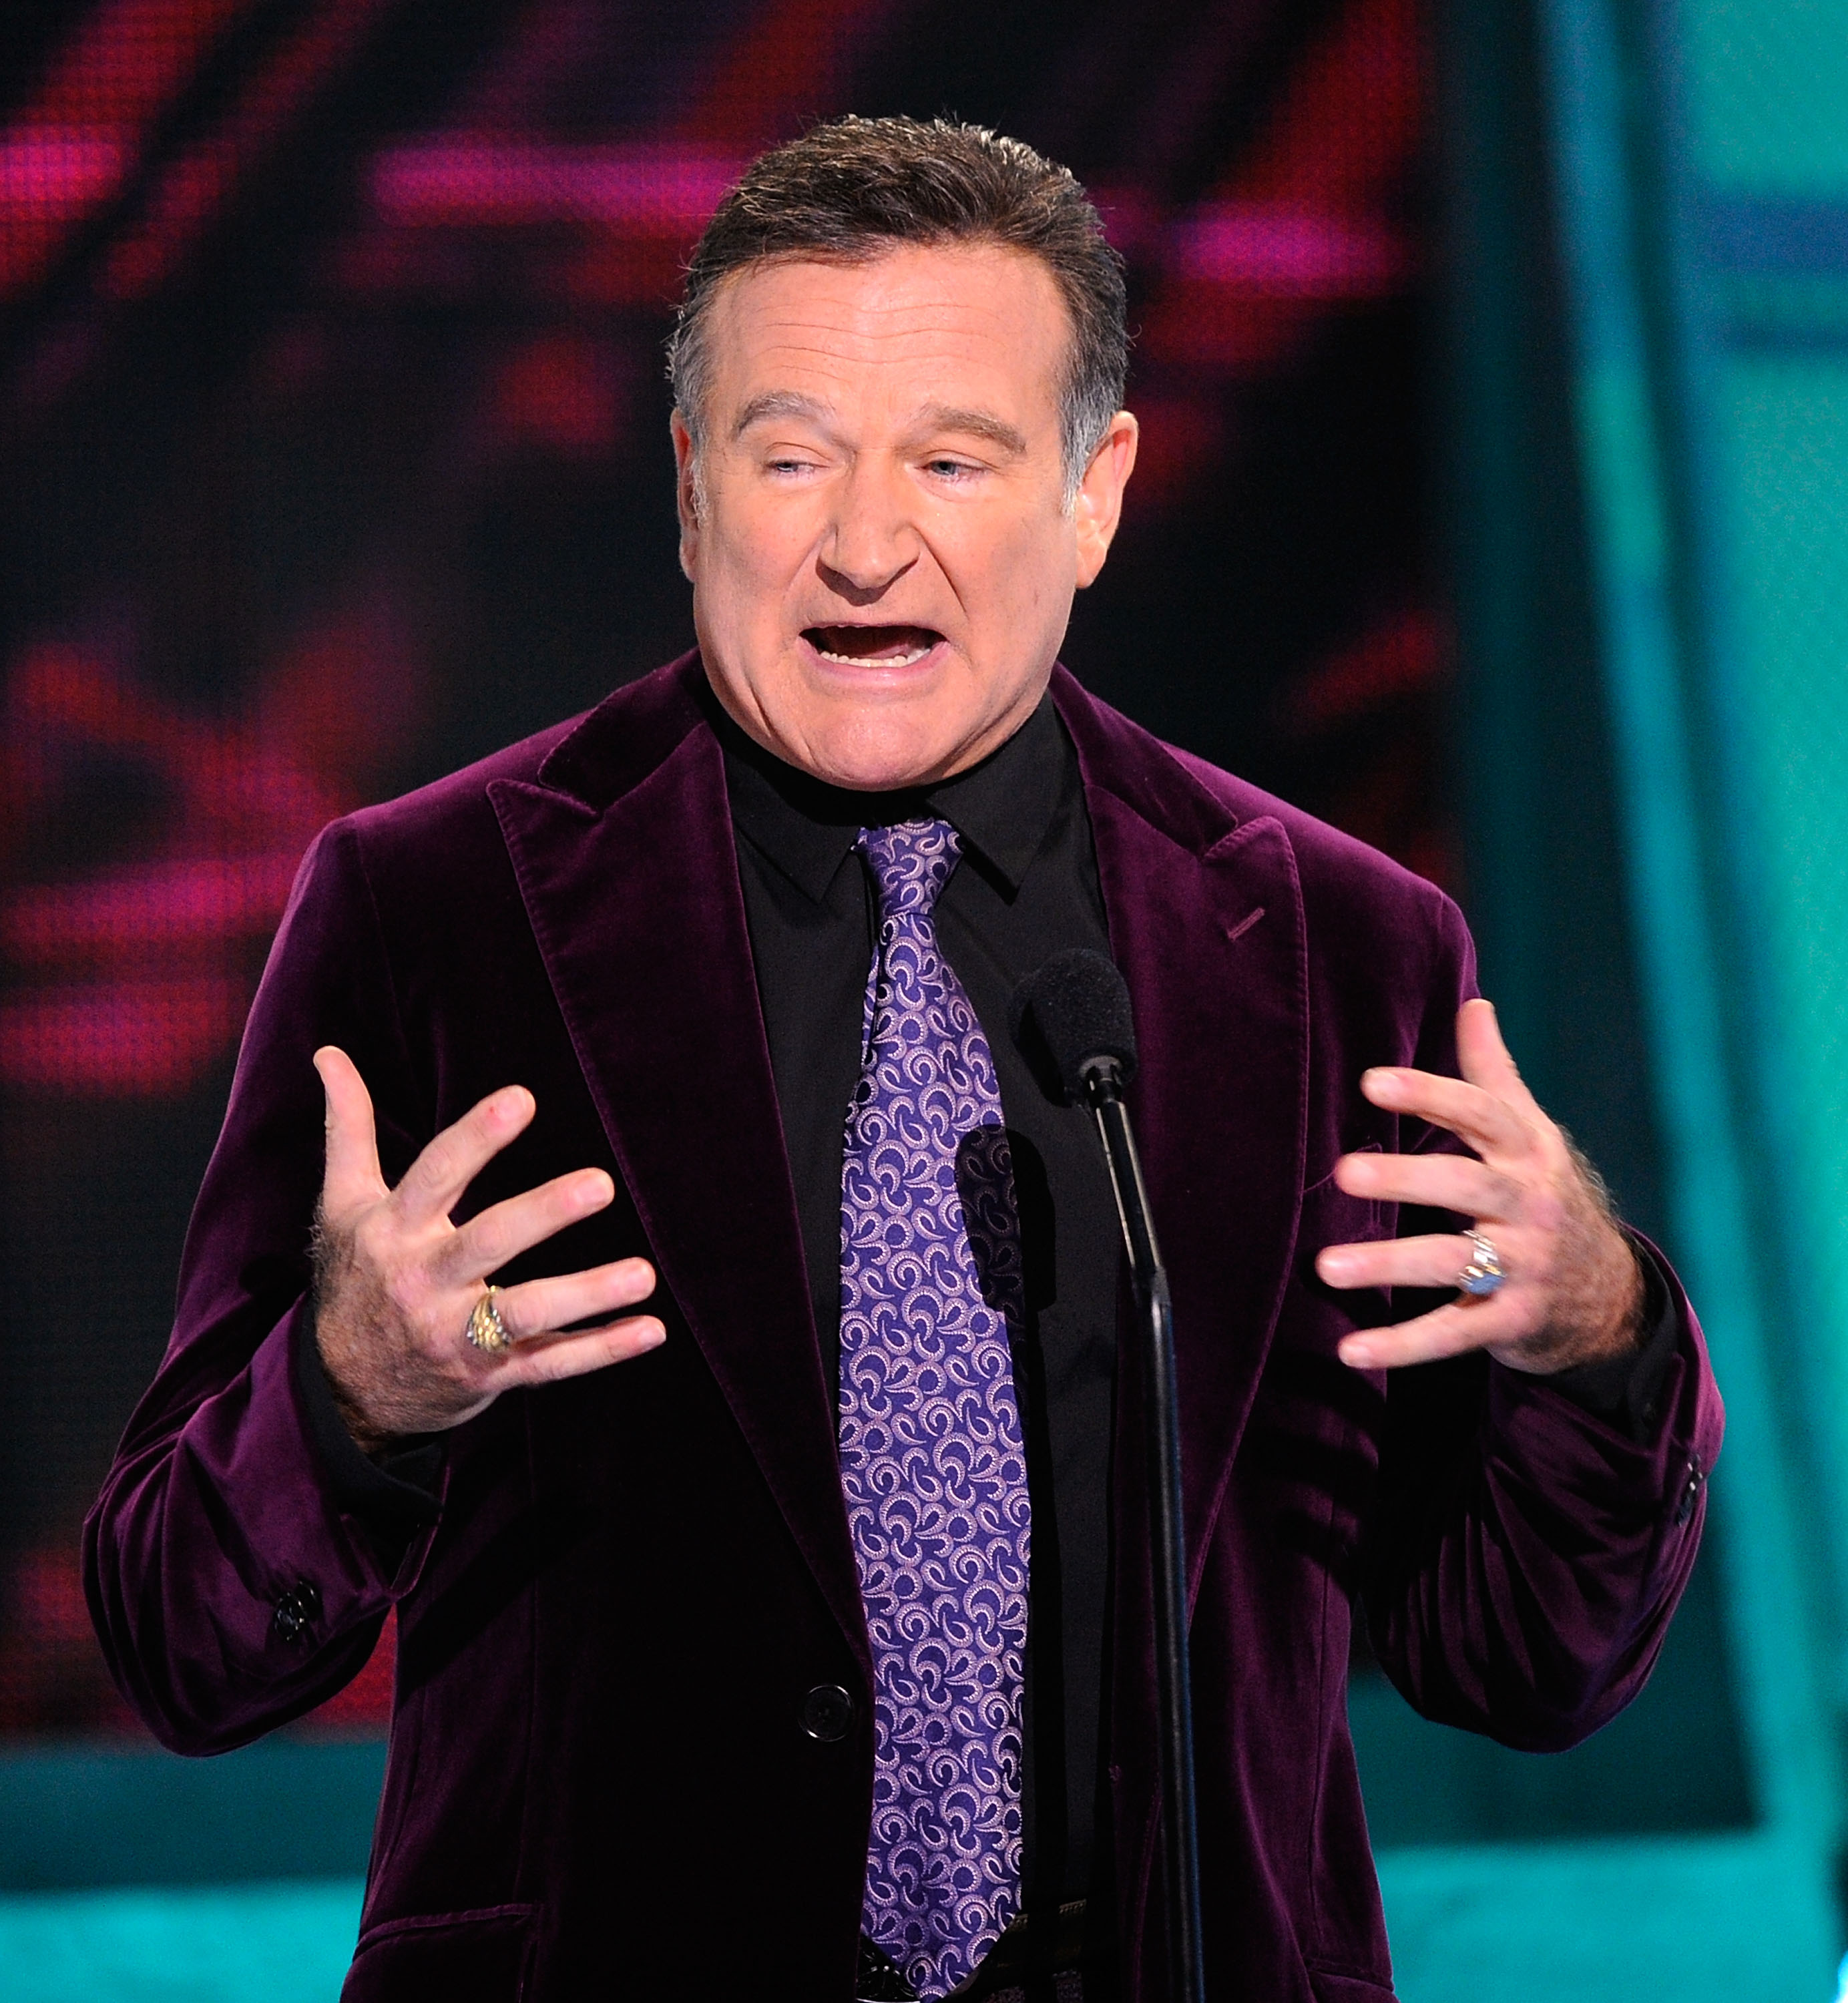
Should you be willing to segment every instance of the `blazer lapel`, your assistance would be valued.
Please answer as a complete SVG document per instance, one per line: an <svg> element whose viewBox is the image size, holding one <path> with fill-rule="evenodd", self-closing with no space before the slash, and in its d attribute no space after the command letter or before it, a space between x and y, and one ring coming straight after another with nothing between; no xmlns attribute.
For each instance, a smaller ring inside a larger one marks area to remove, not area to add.
<svg viewBox="0 0 1848 2003"><path fill-rule="evenodd" d="M1266 816L1243 821L1169 750L1095 701L1060 669L1054 697L1078 750L1092 823L1109 929L1134 1002L1141 1061L1130 1096L1155 1224L1173 1290L1190 1590L1196 1592L1205 1551L1267 1349L1290 1269L1301 1205L1308 1090L1308 999L1304 920L1292 848L1281 823Z"/></svg>
<svg viewBox="0 0 1848 2003"><path fill-rule="evenodd" d="M833 1416L809 1306L796 1214L746 933L720 747L690 693L698 662L691 657L610 697L553 752L535 784L500 781L491 790L540 950L577 1054L666 1287L682 1310L797 1541L857 1655L867 1658L863 1613L837 1470ZM1142 1059L1133 1101L1154 1210L1174 1289L1188 1542L1195 1584L1282 1297L1300 1210L1308 1066L1306 967L1301 900L1288 837L1275 819L1240 819L1169 750L1091 698L1061 669L1053 693L1081 760L1112 942L1132 991Z"/></svg>
<svg viewBox="0 0 1848 2003"><path fill-rule="evenodd" d="M490 789L553 989L665 1288L681 1309L792 1533L857 1655L868 1658L863 1613L837 1464L833 1401L824 1384L802 1264L799 1229L746 928L721 749L690 692L698 663L691 657L611 697L552 753L535 783L498 781Z"/></svg>

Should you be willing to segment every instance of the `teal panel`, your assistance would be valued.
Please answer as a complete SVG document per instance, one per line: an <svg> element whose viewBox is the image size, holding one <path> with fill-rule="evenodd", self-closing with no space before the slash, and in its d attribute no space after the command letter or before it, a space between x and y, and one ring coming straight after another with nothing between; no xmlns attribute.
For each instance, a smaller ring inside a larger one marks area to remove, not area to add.
<svg viewBox="0 0 1848 2003"><path fill-rule="evenodd" d="M1731 647L1721 650L1717 671L1737 813L1752 819L1732 831L1752 902L1741 926L1758 995L1760 1096L1772 1129L1791 1259L1787 1279L1796 1306L1803 1410L1815 1431L1815 1464L1839 1471L1848 1435L1848 357L1745 354L1728 358L1720 372L1732 617ZM1848 1547L1848 1486L1836 1473L1829 1519Z"/></svg>
<svg viewBox="0 0 1848 2003"><path fill-rule="evenodd" d="M295 1877L329 1878L364 1874L383 1772L385 1748L381 1742L306 1742L278 1737L210 1760L186 1760L155 1750L117 1750L79 1745L11 1753L0 1759L0 1888L12 1890L134 1884L201 1884Z"/></svg>
<svg viewBox="0 0 1848 2003"><path fill-rule="evenodd" d="M1839 0L1686 0L1682 9L1695 170L1715 184L1768 195L1848 194L1848 7Z"/></svg>
<svg viewBox="0 0 1848 2003"><path fill-rule="evenodd" d="M1661 186L1655 170L1638 175L1631 154L1647 123L1642 110L1655 83L1622 31L1636 16L1612 0L1542 0L1538 10L1546 53L1581 467L1634 921L1647 1006L1674 1251L1701 1313L1729 1413L1726 1454L1710 1492L1758 1799L1773 1828L1818 1861L1832 1855L1839 1836L1836 1748L1811 1647L1820 1580L1806 1561L1825 1547L1780 1420L1778 1351L1790 1337L1764 1292L1753 1138L1744 1130L1727 1029L1742 971L1723 957L1707 881L1708 833L1721 798L1699 770L1687 698L1693 659L1679 580L1683 523L1661 428L1675 387L1640 253L1654 220L1637 193ZM1806 1879L1831 1906L1826 1872Z"/></svg>
<svg viewBox="0 0 1848 2003"><path fill-rule="evenodd" d="M1647 1688L1626 1711L1577 1747L1560 1753L1527 1753L1420 1718L1378 1672L1354 1676L1347 1694L1350 1721L1373 1840L1380 1847L1746 1830L1757 1819L1735 1713L1715 1565L1710 1553L1697 1568Z"/></svg>
<svg viewBox="0 0 1848 2003"><path fill-rule="evenodd" d="M335 2003L356 1936L364 1884L357 1879L189 1892L95 1892L0 1896L0 1987L9 2003Z"/></svg>
<svg viewBox="0 0 1848 2003"><path fill-rule="evenodd" d="M1836 271L1760 271L1731 270L1708 274L1707 285L1728 337L1756 348L1818 348L1826 347L1848 351L1848 273Z"/></svg>
<svg viewBox="0 0 1848 2003"><path fill-rule="evenodd" d="M1760 1837L1709 1837L1636 1842L1383 1852L1378 1860L1401 2003L1830 2003L1836 1959L1828 1888L1814 1851Z"/></svg>
<svg viewBox="0 0 1848 2003"><path fill-rule="evenodd" d="M1818 1902L1802 1861L1762 1840L1724 1839L1382 1852L1379 1868L1403 2003L1829 2003L1832 1948L1813 1924ZM71 1893L0 1897L0 1968L9 2003L334 2003L356 1935L362 1886L350 1880L186 1892Z"/></svg>

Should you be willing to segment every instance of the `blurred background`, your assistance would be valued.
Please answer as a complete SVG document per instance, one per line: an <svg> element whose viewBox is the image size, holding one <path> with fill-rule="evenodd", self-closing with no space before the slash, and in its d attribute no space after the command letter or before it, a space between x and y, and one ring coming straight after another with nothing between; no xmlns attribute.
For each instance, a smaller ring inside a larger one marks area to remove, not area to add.
<svg viewBox="0 0 1848 2003"><path fill-rule="evenodd" d="M1356 1646L1350 1701L1405 2003L1829 2002L1842 1947L1848 1620L1848 0L7 0L0 24L0 1981L12 1998L330 2000L351 1945L390 1700L392 1636L348 1692L292 1732L215 1762L180 1762L152 1746L102 1671L78 1579L78 1526L164 1343L184 1219L221 1112L240 1024L300 852L320 825L587 705L691 640L674 538L662 348L683 258L725 183L756 149L838 110L952 112L1025 137L1085 180L1129 262L1143 453L1117 551L1078 610L1066 658L1085 681L1145 724L1373 841L1461 898L1528 1076L1682 1268L1707 1320L1731 1420L1701 1563L1647 1693L1583 1749L1542 1760L1422 1724Z"/></svg>

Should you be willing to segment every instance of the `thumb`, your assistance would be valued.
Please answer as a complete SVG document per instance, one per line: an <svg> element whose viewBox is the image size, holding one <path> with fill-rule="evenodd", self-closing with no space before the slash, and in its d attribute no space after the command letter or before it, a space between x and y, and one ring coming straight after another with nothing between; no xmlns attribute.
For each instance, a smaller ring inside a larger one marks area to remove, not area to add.
<svg viewBox="0 0 1848 2003"><path fill-rule="evenodd" d="M313 1061L323 1085L326 1099L326 1164L323 1192L323 1208L330 1217L377 1200L387 1194L378 1157L373 1110L370 1095L356 1066L344 1050L330 1044L316 1051Z"/></svg>
<svg viewBox="0 0 1848 2003"><path fill-rule="evenodd" d="M1542 1117L1501 1036L1496 1009L1485 998L1466 1001L1458 1011L1456 1029L1458 1067L1463 1078L1505 1103L1527 1113Z"/></svg>

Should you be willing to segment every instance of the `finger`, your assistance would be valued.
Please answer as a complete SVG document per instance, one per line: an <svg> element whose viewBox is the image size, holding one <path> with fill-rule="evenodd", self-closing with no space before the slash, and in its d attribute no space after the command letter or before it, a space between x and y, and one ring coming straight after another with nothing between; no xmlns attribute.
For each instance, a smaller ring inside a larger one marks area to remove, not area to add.
<svg viewBox="0 0 1848 2003"><path fill-rule="evenodd" d="M1545 1117L1524 1082L1500 1034L1497 1011L1486 998L1476 998L1462 1005L1456 1020L1458 1065L1464 1078L1534 1120Z"/></svg>
<svg viewBox="0 0 1848 2003"><path fill-rule="evenodd" d="M1534 1130L1518 1110L1476 1084L1405 1068L1376 1068L1362 1075L1361 1091L1373 1103L1396 1112L1424 1118L1461 1137L1481 1154L1512 1159L1521 1159L1534 1145Z"/></svg>
<svg viewBox="0 0 1848 2003"><path fill-rule="evenodd" d="M1461 1236L1436 1235L1327 1246L1315 1257L1317 1274L1328 1285L1341 1288L1393 1286L1422 1288L1456 1286L1464 1267L1475 1255L1469 1239Z"/></svg>
<svg viewBox="0 0 1848 2003"><path fill-rule="evenodd" d="M545 1278L501 1291L494 1302L509 1335L520 1341L547 1334L596 1316L610 1316L645 1301L655 1288L654 1268L645 1260L631 1258L572 1274Z"/></svg>
<svg viewBox="0 0 1848 2003"><path fill-rule="evenodd" d="M557 1382L626 1362L661 1346L665 1341L665 1327L655 1316L627 1318L602 1328L531 1340L508 1352L502 1368L503 1386Z"/></svg>
<svg viewBox="0 0 1848 2003"><path fill-rule="evenodd" d="M614 1198L612 1178L601 1169L587 1169L568 1173L485 1209L455 1233L437 1253L431 1272L441 1285L462 1286L486 1278L521 1253L554 1236L557 1232L606 1207Z"/></svg>
<svg viewBox="0 0 1848 2003"><path fill-rule="evenodd" d="M1336 1352L1343 1363L1360 1369L1391 1369L1438 1360L1476 1349L1518 1341L1525 1331L1514 1316L1504 1310L1498 1299L1465 1303L1448 1303L1413 1320L1393 1327L1364 1330L1342 1340Z"/></svg>
<svg viewBox="0 0 1848 2003"><path fill-rule="evenodd" d="M383 1197L386 1192L378 1156L373 1108L369 1092L354 1061L338 1047L328 1044L315 1051L313 1061L323 1085L326 1108L326 1156L322 1199L325 1212L334 1217Z"/></svg>
<svg viewBox="0 0 1848 2003"><path fill-rule="evenodd" d="M491 1094L427 1144L393 1194L407 1225L424 1224L449 1215L480 1169L529 1124L536 1108L533 1096L525 1088L515 1085Z"/></svg>
<svg viewBox="0 0 1848 2003"><path fill-rule="evenodd" d="M1508 1222L1519 1221L1523 1200L1519 1186L1481 1161L1453 1155L1406 1155L1365 1152L1343 1157L1336 1163L1333 1177L1338 1187L1348 1195L1451 1211L1473 1219Z"/></svg>

